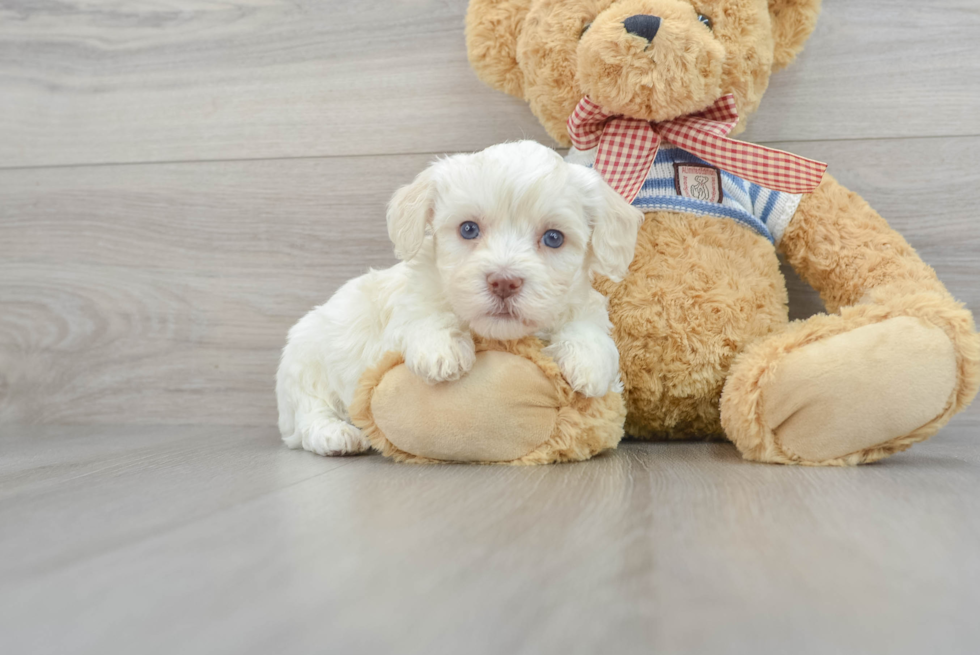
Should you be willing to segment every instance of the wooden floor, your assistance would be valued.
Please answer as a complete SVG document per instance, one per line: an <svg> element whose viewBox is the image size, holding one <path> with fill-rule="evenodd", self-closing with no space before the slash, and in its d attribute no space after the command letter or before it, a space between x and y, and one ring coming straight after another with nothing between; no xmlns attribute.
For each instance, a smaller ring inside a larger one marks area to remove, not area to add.
<svg viewBox="0 0 980 655"><path fill-rule="evenodd" d="M730 444L627 444L612 454L584 464L532 468L397 465L376 456L329 460L280 448L270 427L29 427L7 434L0 466L0 650L5 653L397 653L404 654L517 653L889 653L976 653L980 638L977 583L980 578L980 459L975 426L961 426L915 450L864 469L800 469L745 463Z"/></svg>
<svg viewBox="0 0 980 655"><path fill-rule="evenodd" d="M286 450L277 441L272 379L287 327L351 276L392 262L382 210L394 187L411 179L437 153L470 150L524 136L550 142L523 103L481 86L466 64L462 32L465 0L7 1L0 3L0 653L384 653L977 653L980 638L980 404L958 417L936 438L890 460L857 470L792 469L743 463L728 444L631 444L590 463L542 468L399 466L375 456L331 460ZM959 298L980 315L980 10L976 0L825 0L823 20L799 63L776 77L745 138L821 159L901 230ZM789 272L794 318L820 312L819 300Z"/></svg>

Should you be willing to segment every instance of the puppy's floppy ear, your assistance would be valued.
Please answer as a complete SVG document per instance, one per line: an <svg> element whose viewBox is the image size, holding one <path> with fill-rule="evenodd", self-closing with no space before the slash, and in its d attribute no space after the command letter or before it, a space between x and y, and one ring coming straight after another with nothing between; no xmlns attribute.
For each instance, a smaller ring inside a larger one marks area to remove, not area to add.
<svg viewBox="0 0 980 655"><path fill-rule="evenodd" d="M388 204L386 218L389 237L394 245L395 253L398 258L406 261L414 257L422 247L426 234L426 229L431 223L434 213L435 193L432 168L430 167L418 175L413 182L398 189Z"/></svg>
<svg viewBox="0 0 980 655"><path fill-rule="evenodd" d="M626 275L634 255L638 230L644 219L644 213L631 205L602 179L597 172L575 164L569 164L574 169L581 169L576 174L588 174L588 180L583 190L588 194L593 227L591 240L592 262L592 271L619 283Z"/></svg>

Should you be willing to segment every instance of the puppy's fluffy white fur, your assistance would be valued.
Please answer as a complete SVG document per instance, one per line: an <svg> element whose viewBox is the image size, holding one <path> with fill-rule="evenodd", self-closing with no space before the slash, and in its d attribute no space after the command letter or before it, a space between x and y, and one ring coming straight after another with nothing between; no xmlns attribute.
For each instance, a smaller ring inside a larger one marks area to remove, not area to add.
<svg viewBox="0 0 980 655"><path fill-rule="evenodd" d="M290 330L277 375L279 426L286 445L328 456L366 451L369 443L350 422L347 410L362 373L389 351L403 352L408 369L431 383L457 379L472 367L475 357L471 331L489 338L512 339L535 333L550 343L545 351L555 360L571 386L589 397L620 389L618 352L612 339L605 298L591 287L592 273L621 280L632 260L641 215L589 168L565 162L555 151L530 141L496 145L476 154L456 155L439 160L394 195L388 207L388 230L400 263L386 270L374 270L343 285L328 302L312 310ZM524 281L516 294L505 300L493 294L488 281L493 276ZM549 229L561 232L565 239L559 248L547 247L542 238ZM479 237L464 240L459 228L468 220L479 225Z"/></svg>

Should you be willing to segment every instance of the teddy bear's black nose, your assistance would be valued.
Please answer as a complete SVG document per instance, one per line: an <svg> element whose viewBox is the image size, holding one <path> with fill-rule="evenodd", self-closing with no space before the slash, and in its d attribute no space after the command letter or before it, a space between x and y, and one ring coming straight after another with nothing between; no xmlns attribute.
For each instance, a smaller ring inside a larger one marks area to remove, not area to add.
<svg viewBox="0 0 980 655"><path fill-rule="evenodd" d="M661 17L650 15L634 15L624 20L623 24L627 32L644 38L648 41L652 41L656 35L661 25Z"/></svg>

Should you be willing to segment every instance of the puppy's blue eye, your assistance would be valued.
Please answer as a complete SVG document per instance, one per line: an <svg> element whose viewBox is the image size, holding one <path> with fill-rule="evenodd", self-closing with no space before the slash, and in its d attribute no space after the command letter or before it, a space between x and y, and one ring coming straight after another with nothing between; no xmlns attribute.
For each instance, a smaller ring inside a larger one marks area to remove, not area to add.
<svg viewBox="0 0 980 655"><path fill-rule="evenodd" d="M544 234L541 241L546 247L558 249L563 244L564 238L563 233L557 230L547 230Z"/></svg>
<svg viewBox="0 0 980 655"><path fill-rule="evenodd" d="M704 24L709 30L714 28L712 22L710 18L702 14L698 14L698 20Z"/></svg>
<svg viewBox="0 0 980 655"><path fill-rule="evenodd" d="M479 226L474 221L466 221L459 226L459 233L462 238L469 240L475 239L479 236L480 232Z"/></svg>

